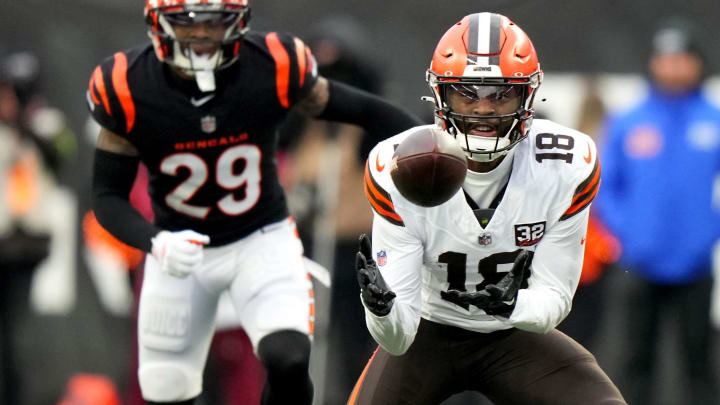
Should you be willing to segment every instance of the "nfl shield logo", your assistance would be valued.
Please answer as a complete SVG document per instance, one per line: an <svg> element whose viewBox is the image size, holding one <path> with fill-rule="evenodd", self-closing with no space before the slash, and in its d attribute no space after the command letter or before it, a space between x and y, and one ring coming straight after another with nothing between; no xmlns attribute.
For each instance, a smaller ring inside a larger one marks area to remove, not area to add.
<svg viewBox="0 0 720 405"><path fill-rule="evenodd" d="M213 116L209 116L209 115L201 118L201 127L202 131L209 134L210 133L214 132L216 129L216 118Z"/></svg>
<svg viewBox="0 0 720 405"><path fill-rule="evenodd" d="M387 260L387 256L385 251L383 250L382 250L377 253L377 262L379 266L383 266L386 264Z"/></svg>
<svg viewBox="0 0 720 405"><path fill-rule="evenodd" d="M492 242L492 238L491 234L487 233L484 233L478 237L478 243L481 245L486 246L491 244Z"/></svg>

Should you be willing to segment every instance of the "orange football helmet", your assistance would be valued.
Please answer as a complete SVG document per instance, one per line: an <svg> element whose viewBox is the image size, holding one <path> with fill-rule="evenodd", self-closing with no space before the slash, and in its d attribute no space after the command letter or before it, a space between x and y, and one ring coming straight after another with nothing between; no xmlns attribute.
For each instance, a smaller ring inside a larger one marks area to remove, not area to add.
<svg viewBox="0 0 720 405"><path fill-rule="evenodd" d="M436 122L454 136L469 158L479 161L492 161L504 155L527 136L534 114L532 107L535 94L542 81L543 76L533 44L524 31L505 16L493 13L477 13L466 16L450 28L439 41L434 52L432 62L426 74L426 80L433 94L432 100L435 105ZM456 111L448 100L450 93L470 101L481 100L496 102L512 97L516 98L510 112L474 114Z"/></svg>

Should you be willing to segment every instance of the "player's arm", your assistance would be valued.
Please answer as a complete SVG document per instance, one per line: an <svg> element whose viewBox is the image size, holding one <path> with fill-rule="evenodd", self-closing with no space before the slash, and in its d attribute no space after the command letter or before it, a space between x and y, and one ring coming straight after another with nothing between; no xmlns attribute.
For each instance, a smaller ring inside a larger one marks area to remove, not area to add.
<svg viewBox="0 0 720 405"><path fill-rule="evenodd" d="M398 226L391 224L386 220L375 214L373 225L371 259L377 263L378 254L382 251L381 256L385 258L385 263L375 265L386 285L395 295L391 303L390 310L387 314L380 316L375 314L363 301L366 317L366 324L370 333L378 344L391 354L398 355L405 353L414 340L420 320L421 290L421 272L423 249L421 242L411 235L405 227Z"/></svg>
<svg viewBox="0 0 720 405"><path fill-rule="evenodd" d="M177 277L185 277L202 263L202 245L209 243L209 237L190 230L171 232L163 230L146 221L130 203L129 197L136 175L139 162L139 152L129 141L107 129L102 128L96 145L92 187L93 201L93 208L100 224L118 239L129 245L153 254L158 261L161 270Z"/></svg>
<svg viewBox="0 0 720 405"><path fill-rule="evenodd" d="M341 122L357 125L365 129L368 137L367 142L372 145L382 140L416 126L423 124L418 118L377 96L354 87L333 80L329 80L320 76L308 94L295 106L296 110L307 117L314 117L326 120Z"/></svg>
<svg viewBox="0 0 720 405"><path fill-rule="evenodd" d="M129 196L137 172L139 161L139 155L137 149L126 139L102 127L96 145L92 184L93 208L101 225L117 238L131 246L141 249L147 252L151 252L151 239L162 230L147 222L131 204L129 200Z"/></svg>
<svg viewBox="0 0 720 405"><path fill-rule="evenodd" d="M582 268L586 233L589 214L589 206L582 211L568 219L560 221L547 231L537 246L532 261L532 274L528 281L528 288L519 290L515 308L507 322L519 329L534 332L547 333L558 325L570 312L572 299L578 284Z"/></svg>

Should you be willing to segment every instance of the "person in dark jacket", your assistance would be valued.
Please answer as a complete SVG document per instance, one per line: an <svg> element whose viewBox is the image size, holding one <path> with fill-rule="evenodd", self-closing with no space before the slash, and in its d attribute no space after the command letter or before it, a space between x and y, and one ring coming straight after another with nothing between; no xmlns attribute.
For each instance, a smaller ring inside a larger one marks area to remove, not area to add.
<svg viewBox="0 0 720 405"><path fill-rule="evenodd" d="M631 334L626 340L629 346L619 385L631 405L657 404L659 400L652 389L661 351L658 346L664 321L672 321L677 328L680 346L677 350L683 363L676 365L688 379L685 405L719 403L711 376L711 330L709 309L712 288L711 251L720 234L720 218L716 186L720 165L720 112L703 94L704 62L693 27L686 22L672 21L661 27L654 36L649 64L649 92L639 105L607 120L603 159L603 191L598 194L597 207L601 218L622 243L623 249L620 265L623 270L624 308L626 315L622 329Z"/></svg>

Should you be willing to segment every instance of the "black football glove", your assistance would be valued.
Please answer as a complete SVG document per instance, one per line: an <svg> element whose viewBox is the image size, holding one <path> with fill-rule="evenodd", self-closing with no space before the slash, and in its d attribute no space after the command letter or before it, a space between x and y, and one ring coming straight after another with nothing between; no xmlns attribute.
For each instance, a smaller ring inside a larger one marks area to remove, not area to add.
<svg viewBox="0 0 720 405"><path fill-rule="evenodd" d="M390 312L396 294L389 288L378 269L376 264L372 257L371 241L366 234L362 234L359 239L359 250L356 256L356 266L358 282L360 286L362 298L365 305L372 313L378 316L385 316Z"/></svg>
<svg viewBox="0 0 720 405"><path fill-rule="evenodd" d="M530 267L532 260L532 254L527 250L523 249L515 260L513 267L510 272L506 275L496 284L489 284L481 291L470 292L455 290L450 290L446 293L456 302L459 302L465 305L473 305L483 310L489 315L497 315L505 318L509 318L515 307L517 294L522 284L530 275Z"/></svg>

